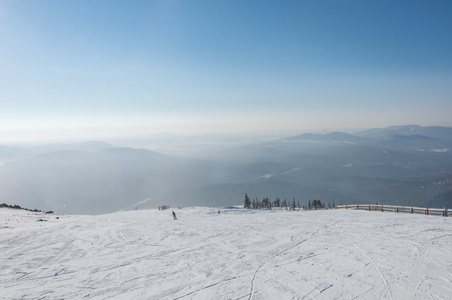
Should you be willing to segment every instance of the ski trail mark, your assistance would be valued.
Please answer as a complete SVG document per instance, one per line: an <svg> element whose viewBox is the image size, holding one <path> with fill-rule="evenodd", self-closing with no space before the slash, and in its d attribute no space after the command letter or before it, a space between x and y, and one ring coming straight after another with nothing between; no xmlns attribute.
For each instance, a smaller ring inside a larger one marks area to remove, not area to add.
<svg viewBox="0 0 452 300"><path fill-rule="evenodd" d="M372 264L375 268L379 274L382 279L385 286L385 290L386 290L391 300L392 298L393 300L392 295L388 289L388 284L380 269L379 268L367 254L357 245L348 238L346 239L355 247L363 253Z"/></svg>
<svg viewBox="0 0 452 300"><path fill-rule="evenodd" d="M331 284L327 286L326 287L319 291L319 293L322 293L333 286L333 284Z"/></svg>
<svg viewBox="0 0 452 300"><path fill-rule="evenodd" d="M202 286L202 287L196 290L183 295L178 297L174 298L174 300L181 299L197 293L202 290L208 289L221 284L243 277L244 276L241 276L237 277L233 277L225 279L221 281L210 284L206 286Z"/></svg>
<svg viewBox="0 0 452 300"><path fill-rule="evenodd" d="M263 265L260 265L256 270L253 275L253 278L252 278L250 291L248 299L249 300L251 299L254 293L254 284L256 276L259 271Z"/></svg>
<svg viewBox="0 0 452 300"><path fill-rule="evenodd" d="M309 237L303 239L291 245L290 245L285 249L275 254L275 257L281 256L282 255L294 248L305 242L311 238L321 230L319 229L315 231L310 233ZM333 225L337 223L337 222L333 224Z"/></svg>
<svg viewBox="0 0 452 300"><path fill-rule="evenodd" d="M292 245L276 254L275 257L281 256L282 255L294 248L305 242L308 239L304 239Z"/></svg>

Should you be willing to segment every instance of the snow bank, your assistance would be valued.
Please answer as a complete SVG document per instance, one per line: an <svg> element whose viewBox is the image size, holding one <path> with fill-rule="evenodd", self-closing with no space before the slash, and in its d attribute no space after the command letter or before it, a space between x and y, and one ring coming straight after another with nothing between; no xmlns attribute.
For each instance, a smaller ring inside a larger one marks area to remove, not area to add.
<svg viewBox="0 0 452 300"><path fill-rule="evenodd" d="M0 208L0 299L66 298L117 299L331 299L373 298L398 299L450 298L452 291L452 218L345 210L299 212L277 211L250 211L239 209L222 209L220 215L217 208L188 208L176 210L178 221L172 220L171 211L145 210L94 216L50 215Z"/></svg>

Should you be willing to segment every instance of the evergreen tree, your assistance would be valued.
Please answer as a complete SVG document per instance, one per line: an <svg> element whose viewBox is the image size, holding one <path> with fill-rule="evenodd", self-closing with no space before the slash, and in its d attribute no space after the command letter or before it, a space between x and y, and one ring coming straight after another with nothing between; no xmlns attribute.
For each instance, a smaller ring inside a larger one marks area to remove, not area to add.
<svg viewBox="0 0 452 300"><path fill-rule="evenodd" d="M326 208L326 205L324 204L319 200L313 200L312 203L313 208L315 209L319 209Z"/></svg>
<svg viewBox="0 0 452 300"><path fill-rule="evenodd" d="M262 208L268 208L268 200L269 202L268 198L263 198L262 204Z"/></svg>
<svg viewBox="0 0 452 300"><path fill-rule="evenodd" d="M251 208L251 203L250 199L247 194L248 193L245 193L244 208L249 209Z"/></svg>

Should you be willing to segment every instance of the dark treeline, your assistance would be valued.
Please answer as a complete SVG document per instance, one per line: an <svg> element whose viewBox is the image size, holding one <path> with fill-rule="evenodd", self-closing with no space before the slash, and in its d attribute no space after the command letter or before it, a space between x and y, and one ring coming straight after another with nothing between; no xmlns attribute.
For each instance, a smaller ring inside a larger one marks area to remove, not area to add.
<svg viewBox="0 0 452 300"><path fill-rule="evenodd" d="M0 204L0 208L9 208L13 209L24 210L32 212L43 212L43 211L36 209L30 209L24 208L18 205L9 205L5 203L1 203L3 204ZM48 211L44 212L47 214L53 214L53 211Z"/></svg>
<svg viewBox="0 0 452 300"><path fill-rule="evenodd" d="M282 202L280 198L276 198L273 202L267 197L266 197L261 200L257 197L251 199L245 192L244 208L251 209L262 209L283 208L293 210L301 209L305 210L335 208L335 203L331 204L329 201L328 204L323 203L319 200L309 200L307 204L300 206L300 202L295 200L295 197L291 202L284 199Z"/></svg>

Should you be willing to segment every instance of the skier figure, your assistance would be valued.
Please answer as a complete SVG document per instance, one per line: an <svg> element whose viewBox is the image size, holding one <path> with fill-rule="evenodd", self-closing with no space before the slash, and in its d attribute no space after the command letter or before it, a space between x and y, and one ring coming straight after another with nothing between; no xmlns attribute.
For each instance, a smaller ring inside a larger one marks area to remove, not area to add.
<svg viewBox="0 0 452 300"><path fill-rule="evenodd" d="M172 213L174 220L178 220L177 219L176 215L174 211L172 211Z"/></svg>

